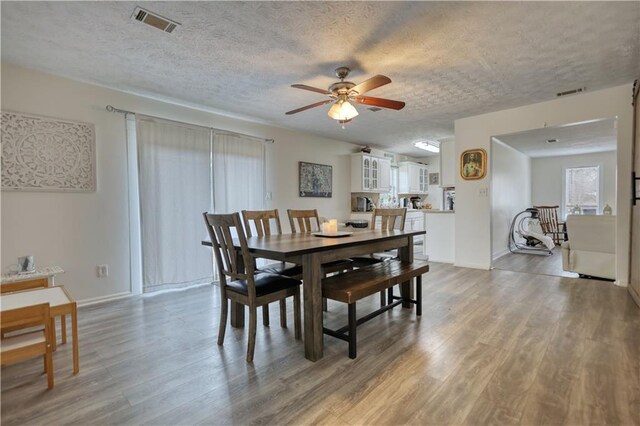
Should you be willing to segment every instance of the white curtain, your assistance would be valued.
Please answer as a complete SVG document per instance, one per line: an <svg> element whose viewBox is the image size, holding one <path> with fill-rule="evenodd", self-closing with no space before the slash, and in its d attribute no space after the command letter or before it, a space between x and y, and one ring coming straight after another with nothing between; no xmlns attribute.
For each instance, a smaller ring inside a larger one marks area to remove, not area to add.
<svg viewBox="0 0 640 426"><path fill-rule="evenodd" d="M174 288L212 281L211 253L200 244L207 236L202 213L212 210L211 157L211 129L146 117L137 115L136 122L138 151L143 287L145 292Z"/></svg>
<svg viewBox="0 0 640 426"><path fill-rule="evenodd" d="M213 152L212 159L214 202L214 209L216 213L226 213L239 212L244 209L249 210L264 210L265 190L265 141L246 136L215 131L213 138Z"/></svg>

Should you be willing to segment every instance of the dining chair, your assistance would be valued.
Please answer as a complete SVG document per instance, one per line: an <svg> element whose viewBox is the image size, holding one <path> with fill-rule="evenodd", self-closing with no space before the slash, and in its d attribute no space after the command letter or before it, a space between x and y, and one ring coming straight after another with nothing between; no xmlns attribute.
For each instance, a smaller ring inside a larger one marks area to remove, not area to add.
<svg viewBox="0 0 640 426"><path fill-rule="evenodd" d="M560 245L561 243L561 236L564 241L565 232L563 229L564 223L558 221L558 213L559 205L553 206L532 206L538 210L538 217L542 230L545 235L551 235L555 244Z"/></svg>
<svg viewBox="0 0 640 426"><path fill-rule="evenodd" d="M292 234L293 233L306 233L319 232L321 229L319 216L316 209L310 210L296 210L288 209L287 211ZM323 271L325 275L330 273L341 272L353 269L352 261L349 259L343 259L327 263L322 265Z"/></svg>
<svg viewBox="0 0 640 426"><path fill-rule="evenodd" d="M289 297L293 297L295 339L301 339L301 321L300 288L301 281L290 277L266 272L256 271L248 247L245 233L238 213L228 214L211 214L203 213L206 226L209 233L220 279L221 311L218 339L218 345L223 345L227 321L229 301L246 305L249 309L249 333L246 359L250 364L254 358L257 315L257 308L275 301L283 300ZM239 252L234 246L233 238L235 232L240 246Z"/></svg>
<svg viewBox="0 0 640 426"><path fill-rule="evenodd" d="M295 210L289 209L287 210L291 231L293 233L309 233L321 231L320 221L317 209L303 210ZM322 265L322 276L325 277L329 274L345 272L353 269L353 263L351 259L342 259L327 263ZM327 311L327 299L323 298L322 303L324 311Z"/></svg>
<svg viewBox="0 0 640 426"><path fill-rule="evenodd" d="M278 209L269 210L251 211L244 210L241 212L245 231L247 237L252 237L255 231L255 236L262 237L275 234L278 235L282 234L281 224ZM302 275L302 266L286 262L274 262L266 265L256 269L256 270L278 274L300 279ZM280 299L280 321L282 327L286 327L286 302ZM263 305L263 325L269 326L269 312L268 305Z"/></svg>
<svg viewBox="0 0 640 426"><path fill-rule="evenodd" d="M371 229L375 231L376 227L377 219L380 218L380 229L390 231L396 229L403 231L405 227L407 208L374 208L372 213L371 222ZM393 255L379 257L374 254L367 256L351 258L354 268L360 268L376 264L397 256ZM386 305L386 296L384 290L380 292L380 302L381 306ZM393 287L390 287L387 291L391 302Z"/></svg>
<svg viewBox="0 0 640 426"><path fill-rule="evenodd" d="M46 303L0 312L0 326L4 330L22 329L33 327L42 327L41 329L28 333L3 338L0 342L1 365L11 364L20 361L42 355L44 360L44 368L47 375L48 389L54 388L54 377L52 351L52 327L53 323L50 314L50 305Z"/></svg>

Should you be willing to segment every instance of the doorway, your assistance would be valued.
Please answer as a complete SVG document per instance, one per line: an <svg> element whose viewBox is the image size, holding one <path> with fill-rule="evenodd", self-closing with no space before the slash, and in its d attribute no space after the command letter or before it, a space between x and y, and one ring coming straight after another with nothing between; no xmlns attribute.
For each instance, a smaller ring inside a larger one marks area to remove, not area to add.
<svg viewBox="0 0 640 426"><path fill-rule="evenodd" d="M565 223L570 215L591 216L616 215L617 203L616 197L617 143L616 118L607 118L494 136L491 143L492 195L491 203L492 237L492 268L519 272L575 278L579 277L573 264L563 257L562 242L570 240ZM615 237L613 237L613 248L596 247L594 253L600 250L612 251L615 259ZM542 214L544 210L532 211L533 206L546 206L545 212L551 215L551 220ZM584 232L574 224L576 239ZM598 221L609 219L586 219ZM587 222L587 233L590 226ZM602 258L594 254L596 259Z"/></svg>

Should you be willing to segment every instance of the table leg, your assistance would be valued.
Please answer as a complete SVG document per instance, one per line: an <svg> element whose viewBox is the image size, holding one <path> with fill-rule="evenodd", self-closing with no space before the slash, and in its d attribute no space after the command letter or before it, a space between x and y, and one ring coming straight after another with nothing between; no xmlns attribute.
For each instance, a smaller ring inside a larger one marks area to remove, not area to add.
<svg viewBox="0 0 640 426"><path fill-rule="evenodd" d="M323 333L321 275L321 263L318 255L311 253L303 256L302 261L303 270L304 310L304 335L305 357L312 361L317 361L323 357Z"/></svg>
<svg viewBox="0 0 640 426"><path fill-rule="evenodd" d="M52 352L57 350L57 343L56 326L55 317L51 317L51 336L52 340L51 344L52 348Z"/></svg>
<svg viewBox="0 0 640 426"><path fill-rule="evenodd" d="M66 315L62 315L60 316L61 322L61 340L63 344L66 344L67 340L66 319Z"/></svg>
<svg viewBox="0 0 640 426"><path fill-rule="evenodd" d="M398 256L401 261L411 263L413 262L413 237L409 235L407 246L398 248ZM400 290L401 296L403 300L402 305L403 308L411 308L411 303L407 301L411 298L411 281L406 281L401 283Z"/></svg>
<svg viewBox="0 0 640 426"><path fill-rule="evenodd" d="M72 323L73 355L73 373L76 374L79 372L79 345L78 336L77 313L77 305L74 303L72 307L71 316Z"/></svg>
<svg viewBox="0 0 640 426"><path fill-rule="evenodd" d="M244 326L244 305L231 301L231 319L230 319L232 327L241 328Z"/></svg>

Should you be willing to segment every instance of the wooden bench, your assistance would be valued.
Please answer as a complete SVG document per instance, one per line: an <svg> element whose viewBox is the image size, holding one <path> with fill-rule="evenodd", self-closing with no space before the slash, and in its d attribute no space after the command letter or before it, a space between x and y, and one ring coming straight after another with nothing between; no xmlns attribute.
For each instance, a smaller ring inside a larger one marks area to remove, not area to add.
<svg viewBox="0 0 640 426"><path fill-rule="evenodd" d="M404 302L409 302L416 305L416 315L421 316L422 300L421 278L423 274L429 271L429 264L424 261L415 261L411 263L406 263L399 260L391 260L376 264L329 277L322 280L322 296L327 298L348 304L348 325L338 329L334 330L323 327L323 332L328 335L349 342L349 357L353 359L357 357L356 336L356 327ZM356 318L356 302L364 298L385 290L403 282L410 281L416 277L416 300L389 295L388 303L375 311L360 318Z"/></svg>

